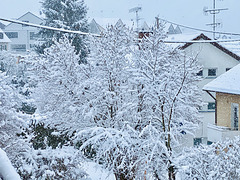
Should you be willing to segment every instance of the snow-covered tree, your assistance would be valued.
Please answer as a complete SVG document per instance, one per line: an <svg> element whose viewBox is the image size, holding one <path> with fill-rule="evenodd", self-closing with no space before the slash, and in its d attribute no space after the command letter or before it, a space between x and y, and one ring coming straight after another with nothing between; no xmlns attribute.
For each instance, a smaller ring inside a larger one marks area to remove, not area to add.
<svg viewBox="0 0 240 180"><path fill-rule="evenodd" d="M46 117L47 121L44 121L45 124L58 129L62 131L74 132L75 130L84 128L82 121L82 111L80 107L81 102L79 89L80 85L81 73L79 73L80 69L79 60L79 56L75 54L75 49L66 37L53 44L50 48L45 49L44 54L29 60L33 63L31 65L32 81L36 81L37 85L33 90L32 97L34 98L38 113L42 116Z"/></svg>
<svg viewBox="0 0 240 180"><path fill-rule="evenodd" d="M42 0L42 11L45 16L44 25L57 28L61 28L69 30L73 30L77 31L88 32L88 26L86 17L87 9L85 5L83 0ZM40 35L46 42L39 46L37 46L37 52L44 53L44 49L51 46L54 43L52 37L58 40L63 37L63 33L51 30L41 29L39 33ZM84 58L85 58L88 52L86 45L86 37L74 34L69 34L68 38L72 41L72 43L75 48L76 53L80 55L82 61L84 62Z"/></svg>
<svg viewBox="0 0 240 180"><path fill-rule="evenodd" d="M87 174L78 166L83 160L80 152L72 146L58 146L58 143L53 149L51 144L49 145L46 139L48 134L43 137L43 143L46 143L43 150L36 146L35 148L36 142L34 142L36 134L42 134L46 133L37 131L31 126L31 122L37 122L42 121L32 116L22 114L19 110L21 106L23 98L21 98L22 94L19 90L24 87L19 88L13 81L14 78L19 79L23 76L18 72L23 72L23 75L31 75L31 79L26 78L32 83L33 82L37 85L39 79L37 75L41 75L41 64L34 64L36 59L40 58L39 56L31 55L29 57L25 57L24 63L15 60L19 60L10 54L6 54L5 57L1 56L2 68L5 72L0 71L0 139L1 137L0 146L0 178L7 179L17 179L18 177L5 155L1 149L3 149L6 153L22 179L78 179L76 178L87 179ZM47 133L53 133L49 135L53 135L55 139L50 139L53 140L59 139L63 136L51 129L51 132L47 129ZM76 61L76 65L79 66L78 61L79 57L74 53L73 53ZM66 43L65 47L69 45L70 52L74 52L74 47L73 47ZM20 66L24 64L24 70ZM40 71L33 71L35 68ZM68 63L71 65L75 65L70 62ZM63 50L69 50L68 47ZM25 69L25 65L29 67ZM49 117L50 122L51 124L51 119ZM65 39L67 43L69 41Z"/></svg>
<svg viewBox="0 0 240 180"><path fill-rule="evenodd" d="M27 128L27 123L29 119L28 115L24 115L20 112L17 112L17 111L21 105L21 100L20 95L17 90L9 80L10 79L7 75L6 77L6 72L4 73L0 71L0 140L1 138L0 144L0 148L4 150L7 154L12 163L15 168L18 168L19 158L20 157L22 157L23 153L27 152L30 147L28 140L24 135L24 129Z"/></svg>
<svg viewBox="0 0 240 180"><path fill-rule="evenodd" d="M118 129L122 127L127 118L129 122L134 122L131 116L131 111L137 109L132 95L134 92L130 93L131 89L134 90L129 81L132 74L128 70L132 63L128 57L131 52L132 41L130 32L124 26L119 28L109 27L106 34L105 34L100 38L97 37L92 39L91 46L91 54L88 60L87 70L85 67L85 74L87 71L87 75L83 76L81 84L82 84L82 96L85 100L84 107L85 120L91 122L95 125L102 127L113 127Z"/></svg>
<svg viewBox="0 0 240 180"><path fill-rule="evenodd" d="M18 171L22 179L35 179L39 180L46 179L65 179L70 180L75 179L79 179L86 180L88 175L79 167L80 163L84 162L82 156L76 148L69 146L63 146L65 147L53 149L49 147L45 149L41 149L35 150L33 148L23 155L25 156L19 156L18 164Z"/></svg>
<svg viewBox="0 0 240 180"><path fill-rule="evenodd" d="M159 179L174 179L176 170L175 160L179 146L179 140L187 133L191 133L196 126L198 118L197 108L200 102L197 84L199 79L196 75L200 68L195 58L188 57L178 49L174 49L162 42L165 37L161 29L154 29L153 33L139 41L134 39L135 34L124 26L114 27L110 26L102 37L91 39L91 53L86 64L78 64L79 58L75 53L74 48L66 37L61 39L45 50L44 54L34 59L33 70L37 86L33 94L39 113L48 119L45 123L62 131L77 132L74 141L86 155L101 164L114 173L117 179L130 179L154 176Z"/></svg>
<svg viewBox="0 0 240 180"><path fill-rule="evenodd" d="M8 52L0 52L0 70L6 73L9 83L11 83L15 88L18 93L22 95L21 97L22 104L20 108L20 110L26 113L33 113L35 109L34 110L34 106L31 102L31 100L29 97L30 91L32 84L28 82L29 78L28 70L27 69L27 65L25 61L26 56L15 55Z"/></svg>
<svg viewBox="0 0 240 180"><path fill-rule="evenodd" d="M102 164L114 173L117 179L122 178L132 179L135 176L133 172L135 167L136 158L133 152L136 150L136 140L137 134L133 127L137 126L135 119L137 111L137 99L136 92L132 83L131 82L131 73L129 70L132 66L132 62L130 56L133 46L133 32L124 26L114 27L110 26L101 38L95 38L91 39L91 53L89 56L87 65L81 65L85 71L85 75L81 82L82 86L81 91L83 95L81 99L85 101L82 105L84 120L90 123L90 129L86 129L78 134L78 136L83 143L81 149L87 151L90 147L94 153L94 160Z"/></svg>
<svg viewBox="0 0 240 180"><path fill-rule="evenodd" d="M165 37L162 28L154 28L152 33L144 37L138 45L139 47L135 54L134 62L137 70L134 77L136 83L137 81L139 96L139 115L143 126L142 127L141 136L143 141L142 148L145 154L142 161L146 162L146 166L148 167L152 166L153 172L159 178L161 174L166 179L164 171L168 171L168 179L175 179L174 158L176 151L180 146L179 141L186 133L189 134L197 127L198 121L198 112L197 108L200 103L200 92L198 89L197 83L199 79L196 75L200 68L196 58L187 57L184 53L162 42Z"/></svg>
<svg viewBox="0 0 240 180"><path fill-rule="evenodd" d="M111 28L100 38L93 42L94 46L89 59L90 72L82 84L86 84L83 92L86 102L83 107L84 111L84 117L96 123L97 128L86 129L78 134L84 143L80 149L92 148L96 153L95 159L99 162L105 164L108 168L114 172L117 179L124 179L141 178L152 175L160 179L175 179L175 174L174 159L176 154L176 150L179 146L179 140L184 134L189 133L195 128L198 121L198 113L197 108L200 102L200 94L197 87L197 83L199 79L196 75L200 68L195 58L186 57L184 53L177 49L174 49L162 42L165 37L160 29L154 29L153 33L143 39L135 46L132 37L126 29L117 27L118 28Z"/></svg>
<svg viewBox="0 0 240 180"><path fill-rule="evenodd" d="M238 179L240 176L239 166L240 166L240 137L238 136L231 140L227 140L220 142L215 143L209 146L205 146L203 145L186 149L178 159L178 168L179 176L183 179L189 180L194 179L202 180L207 179L215 180L219 179L223 180L224 179Z"/></svg>
<svg viewBox="0 0 240 180"><path fill-rule="evenodd" d="M17 134L21 132L20 127L24 125L23 121L20 116L21 116L21 114L16 112L19 107L21 102L18 94L10 82L6 75L7 74L0 71L0 136L1 140L0 144L0 148L7 150L4 148L11 148L12 144L16 140Z"/></svg>

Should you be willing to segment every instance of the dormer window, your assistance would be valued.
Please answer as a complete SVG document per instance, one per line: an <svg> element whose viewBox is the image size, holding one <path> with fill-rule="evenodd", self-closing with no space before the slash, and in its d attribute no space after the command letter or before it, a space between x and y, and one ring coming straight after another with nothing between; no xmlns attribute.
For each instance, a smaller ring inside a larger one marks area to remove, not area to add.
<svg viewBox="0 0 240 180"><path fill-rule="evenodd" d="M3 34L4 33L0 32L0 39L3 39Z"/></svg>

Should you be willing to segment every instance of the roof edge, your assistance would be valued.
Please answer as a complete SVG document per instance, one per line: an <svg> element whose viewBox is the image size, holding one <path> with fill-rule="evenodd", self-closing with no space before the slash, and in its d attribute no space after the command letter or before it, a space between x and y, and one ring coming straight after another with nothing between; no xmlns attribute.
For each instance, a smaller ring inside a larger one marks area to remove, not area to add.
<svg viewBox="0 0 240 180"><path fill-rule="evenodd" d="M240 61L240 56L239 56L226 48L220 45L219 43L215 42L210 42L210 44L211 44L217 48L230 56L235 59L239 61ZM193 39L191 40L193 41L197 41L202 39L205 40L213 40L211 39L202 33L200 35ZM194 43L186 43L186 44L180 47L181 50L182 48L182 50L188 47Z"/></svg>

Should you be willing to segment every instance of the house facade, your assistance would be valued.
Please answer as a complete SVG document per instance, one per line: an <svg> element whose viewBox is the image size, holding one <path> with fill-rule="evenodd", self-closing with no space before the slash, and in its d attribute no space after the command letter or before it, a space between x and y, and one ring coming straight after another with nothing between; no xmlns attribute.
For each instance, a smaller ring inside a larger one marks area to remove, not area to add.
<svg viewBox="0 0 240 180"><path fill-rule="evenodd" d="M1 28L0 30L0 51L6 50L7 52L9 49L9 45L11 42L11 41L2 30Z"/></svg>
<svg viewBox="0 0 240 180"><path fill-rule="evenodd" d="M200 90L207 84L215 79L219 76L235 66L239 64L240 56L235 53L230 49L226 48L221 44L213 42L215 43L187 43L181 47L187 55L192 56L197 58L199 62L202 67L202 69L197 75L202 77L202 81L198 85ZM208 93L204 91L202 95L203 104L199 106L199 111L201 116L201 120L199 124L199 128L195 134L194 140L189 140L188 137L184 145L189 146L196 145L202 143L204 144L211 143L211 140L208 139L208 124L215 125L215 105L216 107L215 101ZM193 40L197 41L202 40L212 40L203 34L202 34L193 39ZM215 99L216 93L212 91L212 95Z"/></svg>
<svg viewBox="0 0 240 180"><path fill-rule="evenodd" d="M232 69L222 75L213 81L205 85L202 90L206 91L210 96L212 93L216 93L216 98L214 99L216 103L216 115L214 124L209 124L207 128L208 132L207 136L209 141L215 142L227 139L228 138L232 138L235 136L240 135L239 111L240 101L240 65L237 65Z"/></svg>
<svg viewBox="0 0 240 180"><path fill-rule="evenodd" d="M11 41L10 47L10 51L21 53L22 52L23 53L30 50L34 47L34 43L36 42L38 30L37 28L19 24L11 23L7 25L4 30L5 33ZM19 18L17 20L30 23L36 24L40 24L44 21L42 19L35 15L30 12L28 12Z"/></svg>

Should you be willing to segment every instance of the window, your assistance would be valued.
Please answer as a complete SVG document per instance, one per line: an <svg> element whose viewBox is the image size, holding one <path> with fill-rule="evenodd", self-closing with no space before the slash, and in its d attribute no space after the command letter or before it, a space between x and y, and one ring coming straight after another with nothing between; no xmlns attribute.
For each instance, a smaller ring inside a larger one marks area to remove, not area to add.
<svg viewBox="0 0 240 180"><path fill-rule="evenodd" d="M204 110L203 109L203 107L199 105L200 106L197 106L198 111Z"/></svg>
<svg viewBox="0 0 240 180"><path fill-rule="evenodd" d="M3 39L3 34L4 33L0 32L0 39Z"/></svg>
<svg viewBox="0 0 240 180"><path fill-rule="evenodd" d="M236 103L232 103L231 106L231 128L235 130L238 130L239 113L239 105Z"/></svg>
<svg viewBox="0 0 240 180"><path fill-rule="evenodd" d="M209 102L208 105L208 110L215 110L215 102Z"/></svg>
<svg viewBox="0 0 240 180"><path fill-rule="evenodd" d="M216 77L216 69L208 69L208 76L214 77L215 75Z"/></svg>
<svg viewBox="0 0 240 180"><path fill-rule="evenodd" d="M31 49L36 47L35 46L34 44L30 44L30 47Z"/></svg>
<svg viewBox="0 0 240 180"><path fill-rule="evenodd" d="M38 34L33 32L30 32L30 40L36 40L34 39L38 38Z"/></svg>
<svg viewBox="0 0 240 180"><path fill-rule="evenodd" d="M226 68L226 72L230 70L232 68Z"/></svg>
<svg viewBox="0 0 240 180"><path fill-rule="evenodd" d="M203 70L200 70L197 74L197 76L203 76Z"/></svg>
<svg viewBox="0 0 240 180"><path fill-rule="evenodd" d="M202 142L202 138L194 138L194 146L197 146L201 144Z"/></svg>
<svg viewBox="0 0 240 180"><path fill-rule="evenodd" d="M8 37L9 38L18 38L18 32L5 32L5 33Z"/></svg>
<svg viewBox="0 0 240 180"><path fill-rule="evenodd" d="M209 141L207 141L207 145L210 145L214 142Z"/></svg>
<svg viewBox="0 0 240 180"><path fill-rule="evenodd" d="M26 51L26 44L12 44L11 47L12 50L15 51L21 51L22 52Z"/></svg>
<svg viewBox="0 0 240 180"><path fill-rule="evenodd" d="M7 45L0 45L0 51L5 50L7 50Z"/></svg>

